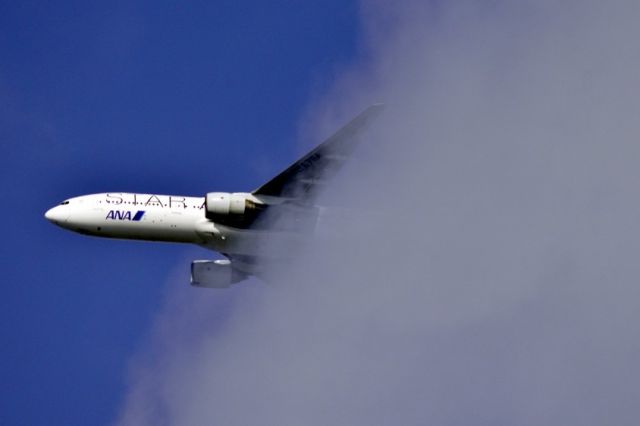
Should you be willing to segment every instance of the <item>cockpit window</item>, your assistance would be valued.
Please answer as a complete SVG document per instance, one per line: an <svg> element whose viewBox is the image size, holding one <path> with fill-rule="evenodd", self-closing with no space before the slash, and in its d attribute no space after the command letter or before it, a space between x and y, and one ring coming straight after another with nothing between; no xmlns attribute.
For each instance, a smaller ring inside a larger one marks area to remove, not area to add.
<svg viewBox="0 0 640 426"><path fill-rule="evenodd" d="M59 204L62 205L66 205L70 203L68 202L70 201L66 200L61 203Z"/></svg>

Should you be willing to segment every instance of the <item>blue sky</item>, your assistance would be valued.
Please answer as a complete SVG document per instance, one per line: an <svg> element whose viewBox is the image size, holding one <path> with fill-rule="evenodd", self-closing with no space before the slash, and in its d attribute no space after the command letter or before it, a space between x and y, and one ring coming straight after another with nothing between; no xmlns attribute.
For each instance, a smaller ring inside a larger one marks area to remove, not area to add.
<svg viewBox="0 0 640 426"><path fill-rule="evenodd" d="M25 2L0 4L0 127L2 216L0 325L3 348L0 359L0 424L245 424L504 424L533 425L637 424L640 375L638 225L640 54L638 22L640 3L626 1L495 0L490 2L401 0L397 2L248 3L135 3L40 5ZM61 230L44 220L43 212L67 197L94 192L127 191L193 195L255 188L319 140L299 135L329 131L374 100L388 105L360 153L331 193L360 211L334 220L339 239L318 239L293 262L272 272L278 285L260 285L256 280L219 292L194 290L188 286L189 262L213 255L198 247L93 239Z"/></svg>
<svg viewBox="0 0 640 426"><path fill-rule="evenodd" d="M193 291L188 285L188 265L192 256L208 256L204 251L183 246L93 239L71 234L48 223L42 216L45 210L65 198L88 193L120 191L197 195L216 190L251 190L295 158L301 148L319 141L301 141L297 138L300 122L310 101L331 86L339 71L358 57L358 8L354 1L319 2L161 2L129 1L101 3L0 2L0 151L4 162L0 174L3 234L0 248L3 290L0 302L0 327L4 349L0 358L0 424L103 424L114 420L125 393L128 363L145 338L162 301L167 277L182 267L186 292Z"/></svg>

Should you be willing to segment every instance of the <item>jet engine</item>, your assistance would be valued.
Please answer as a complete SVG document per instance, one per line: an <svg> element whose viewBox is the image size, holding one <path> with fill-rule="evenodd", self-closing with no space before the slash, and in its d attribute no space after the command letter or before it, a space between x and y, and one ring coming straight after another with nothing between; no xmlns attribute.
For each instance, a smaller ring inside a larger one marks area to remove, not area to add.
<svg viewBox="0 0 640 426"><path fill-rule="evenodd" d="M205 200L205 215L207 219L223 224L240 227L244 227L250 225L255 219L267 206L261 203L250 194L246 193L231 193L213 192L206 194Z"/></svg>
<svg viewBox="0 0 640 426"><path fill-rule="evenodd" d="M234 284L244 280L249 276L233 267L230 260L223 259L217 260L196 260L191 263L191 285L198 287L215 288L226 288Z"/></svg>

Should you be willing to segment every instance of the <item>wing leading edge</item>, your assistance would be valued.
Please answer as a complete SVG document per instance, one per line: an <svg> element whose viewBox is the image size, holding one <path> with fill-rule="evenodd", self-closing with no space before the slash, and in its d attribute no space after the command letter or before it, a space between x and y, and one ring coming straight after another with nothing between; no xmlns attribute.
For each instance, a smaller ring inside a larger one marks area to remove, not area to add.
<svg viewBox="0 0 640 426"><path fill-rule="evenodd" d="M253 191L253 195L260 195L295 199L301 201L308 198L342 167L344 163L359 142L357 135L364 127L382 111L384 104L375 104L370 106L326 140L264 185Z"/></svg>

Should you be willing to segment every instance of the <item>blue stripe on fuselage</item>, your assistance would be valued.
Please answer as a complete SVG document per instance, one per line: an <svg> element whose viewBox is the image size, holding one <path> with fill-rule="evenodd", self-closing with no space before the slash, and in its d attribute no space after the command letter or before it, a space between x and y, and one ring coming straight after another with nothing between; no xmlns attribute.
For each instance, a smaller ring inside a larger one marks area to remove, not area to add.
<svg viewBox="0 0 640 426"><path fill-rule="evenodd" d="M135 215L131 220L134 221L140 221L143 216L145 212L146 211L137 211Z"/></svg>

